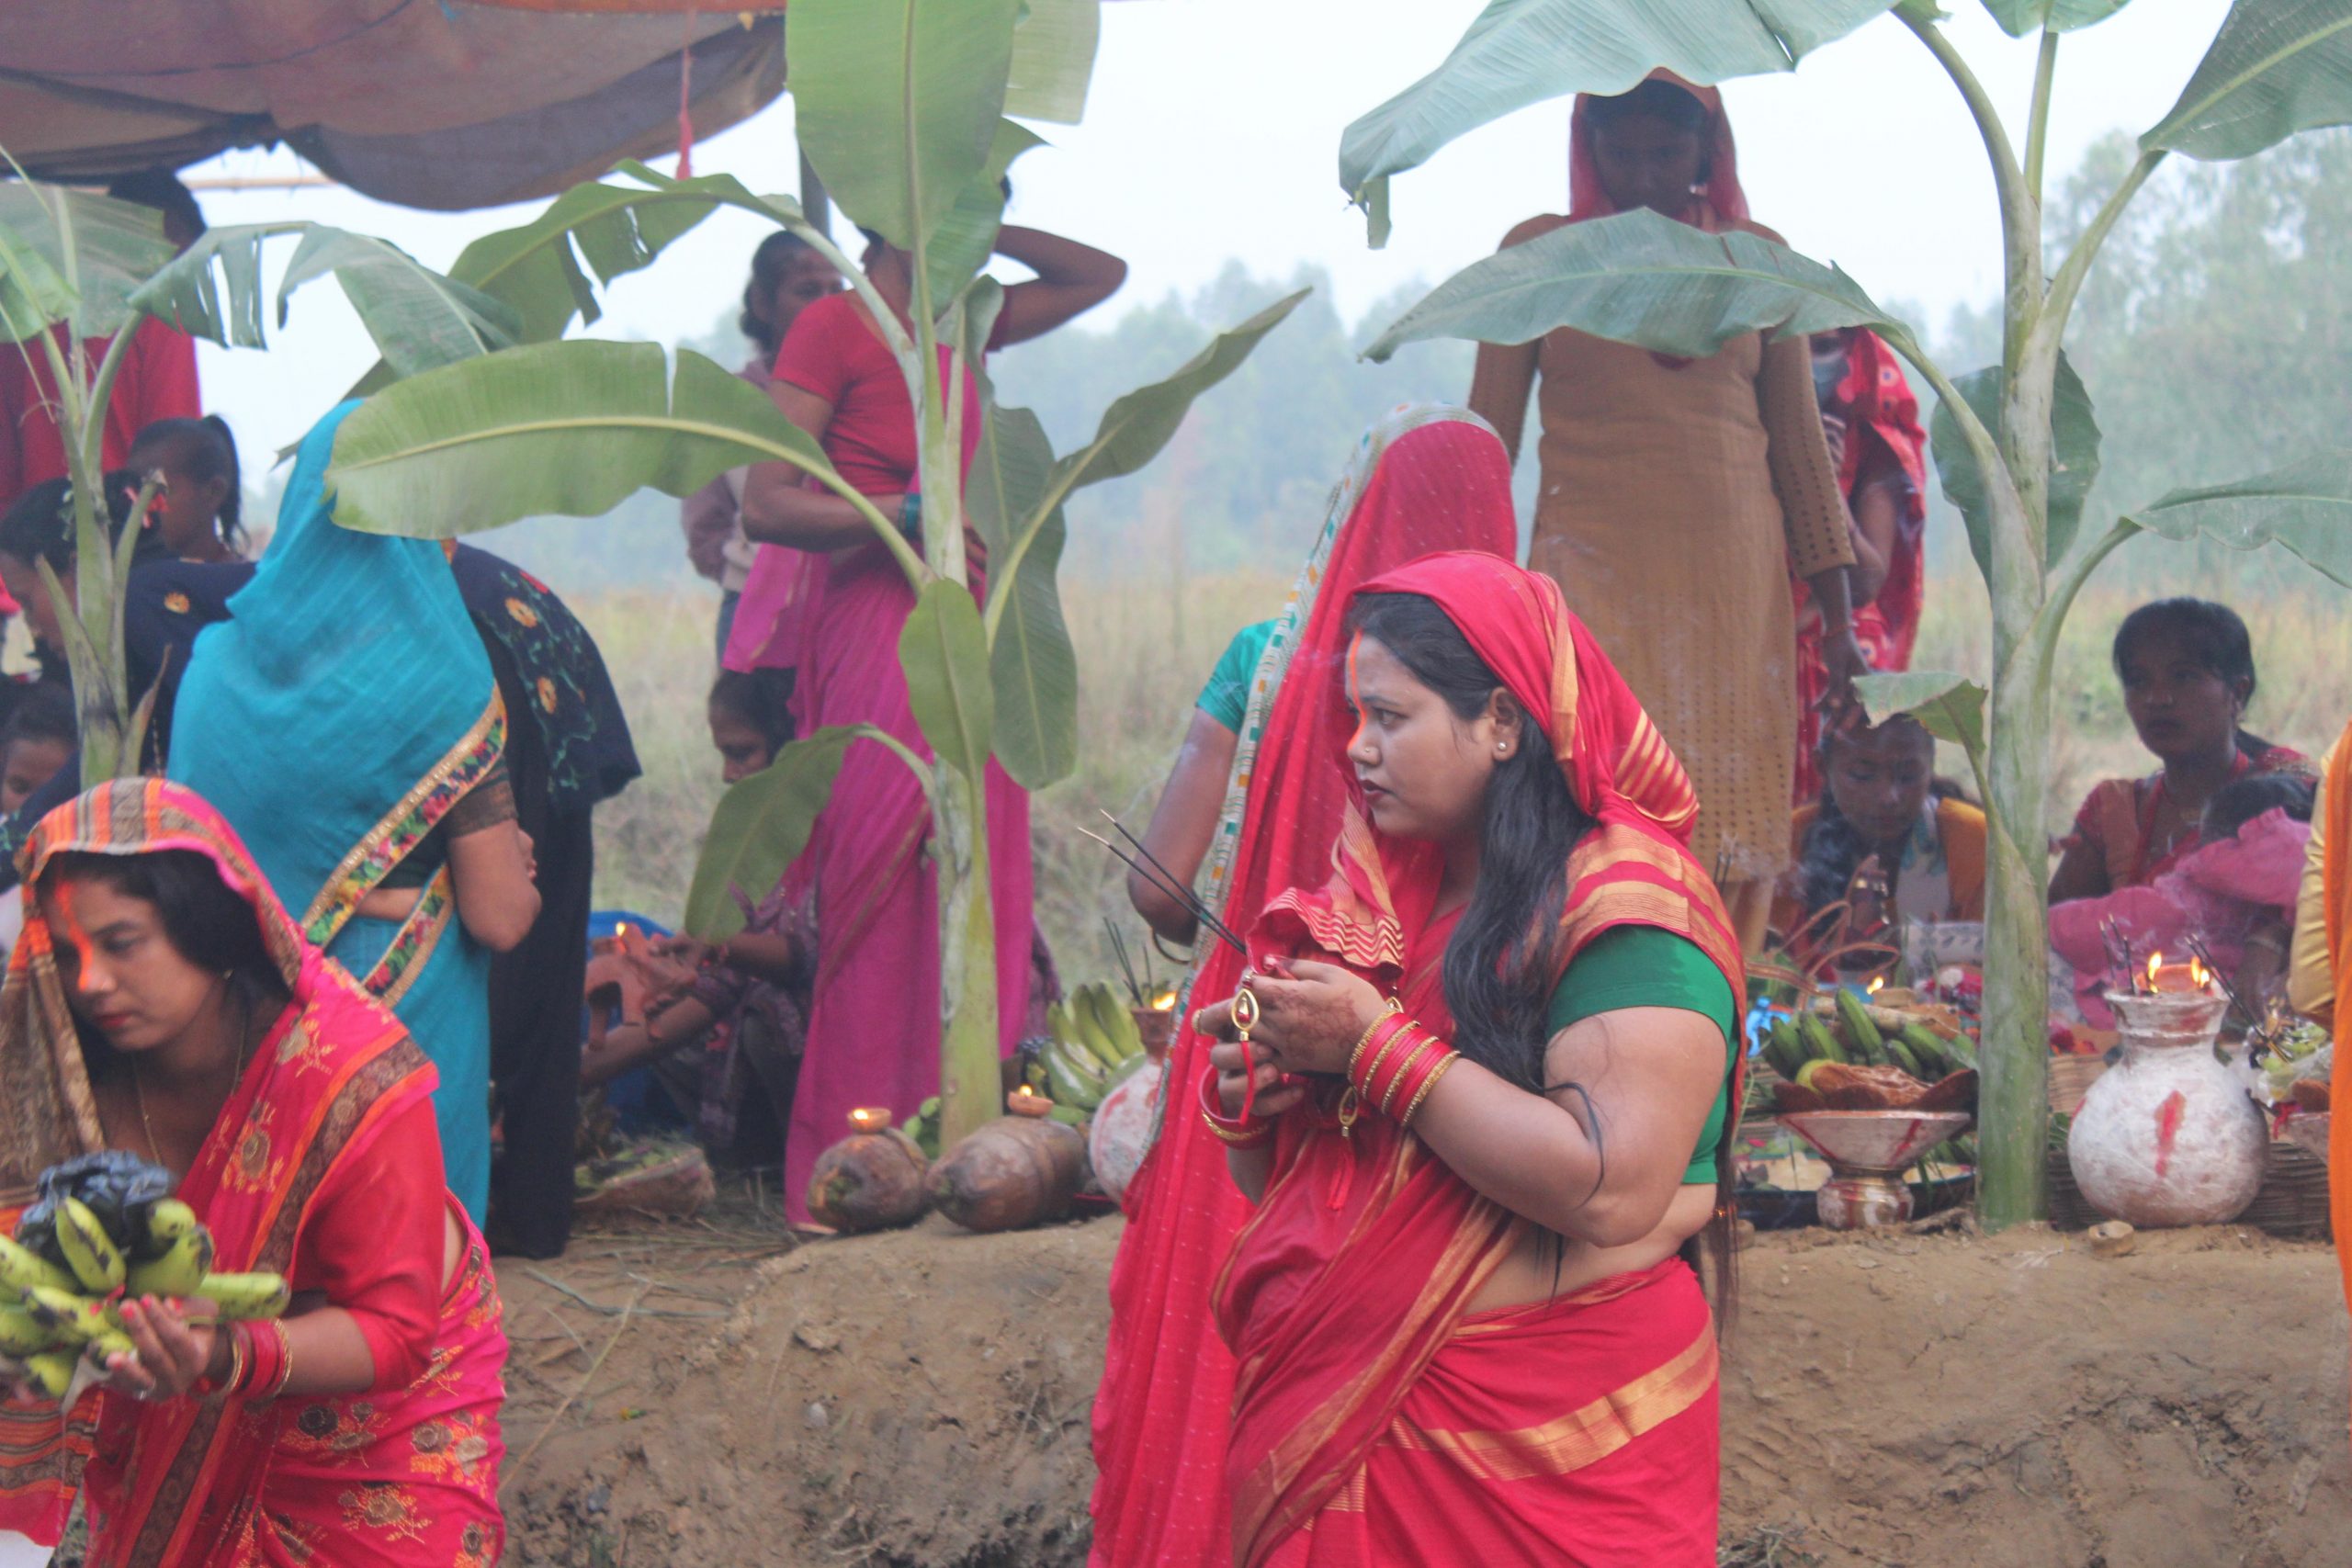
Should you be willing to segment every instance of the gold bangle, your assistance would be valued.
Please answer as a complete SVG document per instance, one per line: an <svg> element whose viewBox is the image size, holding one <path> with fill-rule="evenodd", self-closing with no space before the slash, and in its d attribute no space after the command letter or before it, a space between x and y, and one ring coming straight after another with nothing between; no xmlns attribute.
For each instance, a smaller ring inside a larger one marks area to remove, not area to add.
<svg viewBox="0 0 2352 1568"><path fill-rule="evenodd" d="M1231 1147L1247 1148L1260 1145L1271 1137L1273 1130L1271 1122L1238 1131L1223 1124L1204 1107L1202 1113L1204 1122L1217 1138Z"/></svg>
<svg viewBox="0 0 2352 1568"><path fill-rule="evenodd" d="M1452 1066L1461 1059L1459 1053L1449 1049L1444 1059L1439 1063L1406 1108L1399 1121L1400 1126L1408 1127L1423 1101Z"/></svg>
<svg viewBox="0 0 2352 1568"><path fill-rule="evenodd" d="M1422 1030L1412 1050L1406 1058L1400 1061L1385 1091L1379 1110L1382 1116L1387 1116L1413 1063L1423 1049L1433 1045L1442 1051L1449 1049L1433 1035ZM1419 1027L1417 1023L1413 1028L1419 1032Z"/></svg>
<svg viewBox="0 0 2352 1568"><path fill-rule="evenodd" d="M1403 1011L1401 999L1392 996L1386 999L1380 1012L1361 1034L1349 1057L1346 1073L1352 1079L1362 1056L1373 1035L1384 1021Z"/></svg>

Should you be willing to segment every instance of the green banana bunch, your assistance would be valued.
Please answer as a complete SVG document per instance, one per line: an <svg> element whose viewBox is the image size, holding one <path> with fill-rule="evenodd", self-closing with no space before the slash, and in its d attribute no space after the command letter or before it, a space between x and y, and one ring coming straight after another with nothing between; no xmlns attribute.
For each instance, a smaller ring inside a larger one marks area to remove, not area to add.
<svg viewBox="0 0 2352 1568"><path fill-rule="evenodd" d="M1889 1065L1889 1059L1882 1034L1862 1001L1849 988L1840 986L1835 989L1834 1003L1848 1043L1851 1047L1856 1060L1864 1065Z"/></svg>
<svg viewBox="0 0 2352 1568"><path fill-rule="evenodd" d="M1851 1058L1835 1034L1820 1018L1808 1008L1799 1011L1797 1024L1806 1060L1824 1059L1847 1064Z"/></svg>
<svg viewBox="0 0 2352 1568"><path fill-rule="evenodd" d="M216 1303L220 1321L265 1320L281 1317L290 1302L290 1287L281 1275L266 1272L207 1274L194 1293Z"/></svg>
<svg viewBox="0 0 2352 1568"><path fill-rule="evenodd" d="M14 1292L34 1285L68 1292L78 1290L79 1282L71 1273L13 1239L0 1236L0 1286Z"/></svg>
<svg viewBox="0 0 2352 1568"><path fill-rule="evenodd" d="M1906 1023L1900 1032L1900 1040L1924 1070L1914 1074L1928 1081L1934 1081L1947 1076L1954 1069L1943 1038L1924 1025L1915 1021Z"/></svg>
<svg viewBox="0 0 2352 1568"><path fill-rule="evenodd" d="M195 1295L210 1269L214 1256L214 1245L209 1232L200 1227L180 1235L166 1251L153 1259L131 1263L127 1269L127 1289L132 1296L186 1297Z"/></svg>
<svg viewBox="0 0 2352 1568"><path fill-rule="evenodd" d="M127 1266L121 1250L89 1207L71 1195L58 1199L55 1234L68 1267L84 1288L93 1294L105 1294L124 1285Z"/></svg>
<svg viewBox="0 0 2352 1568"><path fill-rule="evenodd" d="M1083 1046L1057 1040L1047 1043L1040 1053L1047 1076L1050 1096L1057 1103L1090 1112L1099 1105L1109 1086L1107 1071Z"/></svg>
<svg viewBox="0 0 2352 1568"><path fill-rule="evenodd" d="M1767 1032L1763 1045L1763 1055L1781 1077L1792 1082L1805 1059L1797 1022L1786 1014L1774 1017Z"/></svg>

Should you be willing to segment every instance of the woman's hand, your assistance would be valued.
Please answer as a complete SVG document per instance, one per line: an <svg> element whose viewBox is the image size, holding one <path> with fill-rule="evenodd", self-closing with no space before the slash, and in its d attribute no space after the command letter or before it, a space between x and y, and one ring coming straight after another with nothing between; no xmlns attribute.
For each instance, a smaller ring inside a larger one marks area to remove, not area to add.
<svg viewBox="0 0 2352 1568"><path fill-rule="evenodd" d="M125 1332L137 1348L136 1356L114 1355L107 1359L100 1385L141 1401L171 1399L186 1393L211 1367L217 1355L225 1359L226 1340L221 1329L189 1322L183 1312L209 1319L216 1310L211 1303L197 1300L169 1303L148 1297L126 1301L119 1309Z"/></svg>
<svg viewBox="0 0 2352 1568"><path fill-rule="evenodd" d="M1253 1032L1251 1044L1246 1048L1238 1043L1224 1040L1211 1048L1210 1061L1217 1075L1216 1089L1227 1118L1239 1115L1245 1100L1245 1088L1254 1082L1256 1094L1249 1100L1253 1118L1263 1119L1280 1115L1299 1103L1306 1094L1306 1086L1299 1082L1285 1083L1280 1069L1268 1061ZM1244 1070L1245 1049L1250 1065Z"/></svg>
<svg viewBox="0 0 2352 1568"><path fill-rule="evenodd" d="M1260 1003L1261 1021L1251 1032L1251 1042L1284 1073L1344 1075L1351 1051L1385 1008L1381 995L1371 984L1339 965L1304 959L1280 963L1280 973L1257 975L1250 984Z"/></svg>

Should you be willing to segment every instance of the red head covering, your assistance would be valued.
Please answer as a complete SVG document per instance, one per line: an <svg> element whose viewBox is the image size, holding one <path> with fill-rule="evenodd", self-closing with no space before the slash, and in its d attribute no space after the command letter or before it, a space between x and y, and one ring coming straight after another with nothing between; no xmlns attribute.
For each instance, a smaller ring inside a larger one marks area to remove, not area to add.
<svg viewBox="0 0 2352 1568"><path fill-rule="evenodd" d="M1478 550L1506 570L1516 544L1509 457L1490 427L1462 411L1422 407L1396 411L1369 431L1332 498L1324 535L1294 591L1292 607L1260 667L1235 765L1234 788L1243 798L1229 870L1207 892L1232 927L1248 932L1274 893L1323 881L1351 800L1351 773L1333 765L1353 725L1339 697L1348 604L1358 585L1437 547ZM1181 1026L1169 1056L1161 1130L1124 1200L1129 1221L1111 1276L1112 1325L1094 1412L1093 1562L1195 1563L1228 1559L1226 1415L1233 1394L1234 1362L1210 1321L1210 1283L1250 1209L1227 1175L1225 1153L1191 1109L1211 1042ZM1242 955L1214 942L1190 988L1194 999L1230 996L1239 979Z"/></svg>
<svg viewBox="0 0 2352 1568"><path fill-rule="evenodd" d="M1704 134L1710 155L1708 181L1703 188L1705 206L1686 220L1711 231L1748 220L1748 207L1737 177L1736 147L1718 88L1692 84L1663 67L1651 73L1647 80L1665 82L1690 93L1707 111L1708 124ZM1576 97L1571 118L1570 154L1570 222L1615 215L1619 210L1602 182L1594 152L1589 111L1596 96L1583 93Z"/></svg>
<svg viewBox="0 0 2352 1568"><path fill-rule="evenodd" d="M1655 925L1693 941L1723 969L1736 997L1745 994L1745 969L1736 938L1713 885L1687 848L1700 803L1686 773L1615 668L1548 577L1485 553L1450 552L1429 556L1364 583L1357 594L1413 593L1435 602L1530 715L1549 743L1577 803L1594 820L1571 858L1560 964L1603 931L1623 923ZM1295 891L1277 900L1264 934L1271 948L1303 930L1313 942L1366 971L1402 966L1412 935L1427 923L1437 895L1441 860L1437 848L1379 836L1361 809L1351 809L1335 854L1337 875L1319 892ZM1334 691L1325 700L1342 716L1346 712Z"/></svg>

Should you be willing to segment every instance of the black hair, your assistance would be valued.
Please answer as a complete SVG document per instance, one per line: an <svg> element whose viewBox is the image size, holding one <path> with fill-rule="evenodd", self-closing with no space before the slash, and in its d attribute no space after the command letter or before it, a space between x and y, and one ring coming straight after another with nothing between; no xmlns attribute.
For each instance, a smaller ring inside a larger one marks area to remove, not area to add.
<svg viewBox="0 0 2352 1568"><path fill-rule="evenodd" d="M1713 116L1705 104L1690 90L1668 81L1648 78L1623 95L1592 97L1588 103L1588 123L1595 133L1606 131L1634 118L1658 119L1677 130L1694 135L1701 141L1702 156L1697 183L1704 186L1713 176L1713 145L1707 134Z"/></svg>
<svg viewBox="0 0 2352 1568"><path fill-rule="evenodd" d="M1546 1082L1550 999L1559 965L1570 856L1592 823L1529 715L1521 745L1496 765L1486 793L1478 879L1445 951L1443 990L1455 1032L1450 1043L1462 1054L1524 1090L1545 1095L1574 1093L1583 1103L1606 1179L1605 1134L1598 1110L1581 1084ZM1361 595L1351 607L1351 628L1381 645L1464 721L1483 712L1503 682L1435 601L1415 593ZM1717 1143L1718 1180L1714 1215L1683 1255L1703 1280L1712 1274L1719 1326L1729 1325L1736 1292L1731 1220L1736 1213L1735 1140L1740 1108L1732 1106Z"/></svg>
<svg viewBox="0 0 2352 1568"><path fill-rule="evenodd" d="M2129 614L2118 628L2112 647L2112 663L2119 681L2123 680L2126 662L2144 639L2166 636L2175 638L2199 667L2242 693L2242 702L2250 705L2257 688L2257 674L2248 630L2243 619L2226 605L2191 597L2176 597L2145 604ZM2274 748L2271 742L2240 727L2235 738L2238 751L2255 761Z"/></svg>
<svg viewBox="0 0 2352 1568"><path fill-rule="evenodd" d="M1815 815L1800 845L1798 858L1803 908L1808 915L1845 898L1854 874L1863 860L1881 847L1867 840L1838 807L1829 778L1829 763L1838 743L1848 737L1836 729L1825 729L1817 751L1820 784ZM1914 732L1929 749L1932 767L1933 739L1916 718L1899 714L1874 730ZM1930 779L1930 797L1959 794L1957 787L1945 781Z"/></svg>
<svg viewBox="0 0 2352 1568"><path fill-rule="evenodd" d="M762 734L773 753L794 739L795 728L788 707L794 686L794 673L791 670L764 668L748 671L722 670L710 688L707 702L743 720Z"/></svg>
<svg viewBox="0 0 2352 1568"><path fill-rule="evenodd" d="M803 254L813 254L813 247L799 236L788 231L778 231L763 240L754 252L738 323L740 331L772 360L780 346L780 339L775 335L775 329L758 313L758 308L770 300L794 261Z"/></svg>
<svg viewBox="0 0 2352 1568"><path fill-rule="evenodd" d="M242 549L245 538L242 524L242 477L239 455L233 433L224 420L214 414L196 419L170 418L155 421L141 428L131 444L130 469L140 474L143 466L135 460L142 451L169 450L168 460L199 481L225 479L228 486L217 515L222 538L233 548Z"/></svg>
<svg viewBox="0 0 2352 1568"><path fill-rule="evenodd" d="M71 688L48 681L37 681L19 689L5 727L0 727L0 752L17 740L62 742L70 748L78 741L77 711Z"/></svg>
<svg viewBox="0 0 2352 1568"><path fill-rule="evenodd" d="M74 570L76 556L70 480L60 479L43 481L26 490L0 518L0 552L14 555L30 564L45 560L62 576ZM103 479L110 537L118 538L128 522L140 483L129 468L108 472ZM142 538L138 553L144 556L161 548L160 540L151 548Z"/></svg>
<svg viewBox="0 0 2352 1568"><path fill-rule="evenodd" d="M215 863L197 850L166 849L127 854L70 850L51 856L41 873L44 887L66 881L97 881L122 895L154 905L173 948L192 965L224 976L254 1018L268 1015L284 1006L290 995L287 982L267 951L253 905L223 881ZM116 1064L117 1053L94 1032L81 1036L85 1062L93 1077L106 1077ZM70 942L56 946L61 966L72 963Z"/></svg>
<svg viewBox="0 0 2352 1568"><path fill-rule="evenodd" d="M2285 771L2241 776L2222 786L2208 801L2200 823L2201 839L2208 843L2233 837L2249 822L2274 808L2284 808L2290 819L2307 823L2312 818L2317 784L2309 774Z"/></svg>
<svg viewBox="0 0 2352 1568"><path fill-rule="evenodd" d="M132 172L117 177L107 186L107 196L160 210L168 220L176 220L192 240L206 233L209 227L196 197L173 169L158 167Z"/></svg>

